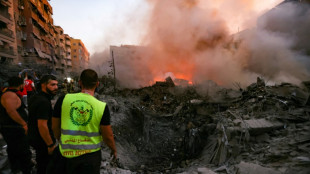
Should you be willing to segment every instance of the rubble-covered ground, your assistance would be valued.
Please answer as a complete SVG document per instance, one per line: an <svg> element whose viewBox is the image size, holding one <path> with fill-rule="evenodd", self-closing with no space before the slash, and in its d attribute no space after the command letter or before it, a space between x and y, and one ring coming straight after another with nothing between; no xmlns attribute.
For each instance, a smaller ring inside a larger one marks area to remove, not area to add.
<svg viewBox="0 0 310 174"><path fill-rule="evenodd" d="M102 173L208 173L233 174L262 173L305 174L310 172L310 106L309 97L310 83L305 81L301 87L286 83L270 86L265 84L263 80L258 77L257 82L244 89L225 89L210 81L200 85L188 86L176 86L171 79L167 78L165 82L157 82L155 85L133 90L126 89L113 91L113 87L101 87L96 97L101 100L107 102L111 112L112 124L118 151L118 162L111 162L108 147L103 147ZM8 168L5 150L5 143L1 141L1 154L0 166L3 170Z"/></svg>

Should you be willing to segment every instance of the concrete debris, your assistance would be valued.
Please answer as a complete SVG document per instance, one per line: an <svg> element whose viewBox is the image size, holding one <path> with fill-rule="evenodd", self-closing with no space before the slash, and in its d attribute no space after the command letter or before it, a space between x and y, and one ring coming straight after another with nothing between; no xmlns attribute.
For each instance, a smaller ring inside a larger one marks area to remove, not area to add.
<svg viewBox="0 0 310 174"><path fill-rule="evenodd" d="M174 87L175 85L171 77L168 77L164 80L166 81L156 81L156 82L154 86L170 87Z"/></svg>
<svg viewBox="0 0 310 174"><path fill-rule="evenodd" d="M189 85L177 86L169 76L164 82L158 82L152 86L136 89L118 89L112 93L107 89L113 89L113 83L107 83L98 94L99 99L108 103L111 114L111 121L118 151L119 160L117 165L109 162L109 152L106 151L107 147L103 146L103 157L101 173L196 173L242 174L249 173L281 173L285 174L290 173L298 174L309 173L310 160L310 115L309 90L310 82L301 87L285 83L268 87L262 78L258 78L256 82L243 89L239 86L237 90L223 88L211 81L205 82L206 86L201 85L193 86ZM0 138L0 169L8 170L7 156L5 152L5 142Z"/></svg>
<svg viewBox="0 0 310 174"><path fill-rule="evenodd" d="M193 167L188 169L185 171L178 173L179 174L217 174L217 173L213 171L209 168L205 167L200 167L196 166L198 167Z"/></svg>
<svg viewBox="0 0 310 174"><path fill-rule="evenodd" d="M238 170L237 174L281 174L281 172L277 171L274 170L269 168L263 167L257 164L242 162L244 161L240 162L237 166Z"/></svg>
<svg viewBox="0 0 310 174"><path fill-rule="evenodd" d="M207 168L199 168L197 169L198 173L199 174L217 174L211 170Z"/></svg>
<svg viewBox="0 0 310 174"><path fill-rule="evenodd" d="M241 128L244 129L248 129L251 135L255 135L260 134L271 131L276 129L283 128L284 125L282 123L278 122L272 122L268 121L265 119L252 119L250 120L243 120L245 121L241 123Z"/></svg>
<svg viewBox="0 0 310 174"><path fill-rule="evenodd" d="M193 99L189 101L191 102L189 103L193 104L197 104L198 105L202 103L203 101L204 100Z"/></svg>

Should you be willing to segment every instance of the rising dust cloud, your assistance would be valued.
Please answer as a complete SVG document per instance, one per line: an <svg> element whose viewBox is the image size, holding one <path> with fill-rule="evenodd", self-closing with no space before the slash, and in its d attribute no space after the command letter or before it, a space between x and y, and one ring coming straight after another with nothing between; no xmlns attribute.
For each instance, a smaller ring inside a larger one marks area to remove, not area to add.
<svg viewBox="0 0 310 174"><path fill-rule="evenodd" d="M244 86L254 82L258 76L275 83L286 82L297 84L305 80L309 80L309 73L310 61L309 54L310 46L309 37L310 25L308 21L310 17L309 7L306 11L292 4L282 5L280 10L272 10L272 13L264 13L282 1L275 1L271 3L263 3L257 0L250 1L246 0L220 0L216 1L206 0L200 1L196 0L149 0L151 7L147 30L146 34L142 41L142 45L149 48L139 52L139 59L126 59L118 61L121 65L116 64L117 72L122 72L122 68L117 68L126 66L126 73L115 73L119 83L125 87L134 88L149 85L157 80L163 80L169 75L174 78L185 79L195 84L203 83L204 81L211 80L222 86L231 86L237 82Z"/></svg>

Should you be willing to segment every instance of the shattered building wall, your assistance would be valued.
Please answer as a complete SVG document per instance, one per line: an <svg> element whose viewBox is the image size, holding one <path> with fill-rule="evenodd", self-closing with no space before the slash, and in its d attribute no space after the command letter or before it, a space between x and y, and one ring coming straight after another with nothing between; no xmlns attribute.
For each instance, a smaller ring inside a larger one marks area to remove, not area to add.
<svg viewBox="0 0 310 174"><path fill-rule="evenodd" d="M114 59L115 71L115 75L118 82L122 87L134 88L141 87L144 82L146 81L150 82L154 79L150 76L149 68L146 61L145 57L141 57L141 52L148 50L146 47L140 46L126 45L122 45L120 46L110 46L110 54L111 60ZM136 76L138 75L139 77Z"/></svg>
<svg viewBox="0 0 310 174"><path fill-rule="evenodd" d="M70 36L66 37L66 40L62 29L54 25L54 21L52 17L53 13L53 9L47 0L2 0L0 3L0 11L2 12L0 15L0 37L1 41L0 46L4 48L0 50L1 61L16 67L15 68L32 68L43 73L49 73L54 72L62 75L71 71L71 58L67 52L71 52L70 47ZM85 58L80 60L84 67L88 67L88 50L87 53L82 55ZM61 51L62 43L64 48Z"/></svg>
<svg viewBox="0 0 310 174"><path fill-rule="evenodd" d="M1 1L0 4L0 55L1 58L0 63L2 64L12 62L17 62L17 56L16 51L17 47L16 42L16 36L14 28L15 28L14 18L13 7L13 0L9 0L7 1Z"/></svg>

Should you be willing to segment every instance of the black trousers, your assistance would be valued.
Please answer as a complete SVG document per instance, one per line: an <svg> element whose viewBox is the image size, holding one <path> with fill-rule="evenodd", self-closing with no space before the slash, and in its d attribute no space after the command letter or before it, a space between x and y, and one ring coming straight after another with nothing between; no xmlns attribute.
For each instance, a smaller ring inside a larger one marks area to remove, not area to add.
<svg viewBox="0 0 310 174"><path fill-rule="evenodd" d="M59 148L59 146L57 146L54 150L50 161L47 168L47 174L65 174L65 168L66 162L66 158L61 155Z"/></svg>
<svg viewBox="0 0 310 174"><path fill-rule="evenodd" d="M48 148L44 141L43 140L41 141L33 141L32 140L31 145L34 149L36 154L37 170L37 174L46 174L47 170L47 166L51 158L51 155L48 154Z"/></svg>
<svg viewBox="0 0 310 174"><path fill-rule="evenodd" d="M82 155L78 157L72 158L68 158L66 159L65 172L67 174L100 174L101 156L101 150L95 152Z"/></svg>
<svg viewBox="0 0 310 174"><path fill-rule="evenodd" d="M8 157L12 171L17 171L19 170L23 172L23 174L30 174L33 164L31 161L31 153L29 144L27 136L26 136L23 128L17 128L19 127L13 128L8 128L2 127L1 130L3 137L7 144L7 149Z"/></svg>
<svg viewBox="0 0 310 174"><path fill-rule="evenodd" d="M101 156L101 150L95 152L82 155L78 157L72 158L66 158L62 156L59 150L59 147L56 147L53 153L52 158L48 166L47 174L100 174Z"/></svg>

